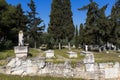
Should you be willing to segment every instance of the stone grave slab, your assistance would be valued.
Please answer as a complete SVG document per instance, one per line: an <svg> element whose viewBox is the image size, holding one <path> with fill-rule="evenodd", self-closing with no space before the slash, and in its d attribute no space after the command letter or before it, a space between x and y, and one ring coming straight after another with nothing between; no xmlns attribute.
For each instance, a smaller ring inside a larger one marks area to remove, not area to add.
<svg viewBox="0 0 120 80"><path fill-rule="evenodd" d="M17 55L15 56L19 58L22 57L27 57L28 53L28 46L18 46L14 47L14 53Z"/></svg>
<svg viewBox="0 0 120 80"><path fill-rule="evenodd" d="M72 51L70 51L69 53L68 51L69 58L77 58L77 53Z"/></svg>
<svg viewBox="0 0 120 80"><path fill-rule="evenodd" d="M45 51L46 55L46 58L53 58L54 56L54 51L52 50L47 50L49 51Z"/></svg>

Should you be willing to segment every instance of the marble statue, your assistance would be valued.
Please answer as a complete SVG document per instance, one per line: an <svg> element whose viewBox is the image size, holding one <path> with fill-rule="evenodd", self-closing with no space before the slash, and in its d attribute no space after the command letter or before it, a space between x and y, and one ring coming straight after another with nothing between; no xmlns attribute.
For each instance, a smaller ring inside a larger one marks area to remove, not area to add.
<svg viewBox="0 0 120 80"><path fill-rule="evenodd" d="M24 38L23 40L23 32L24 31L20 30L18 35L18 39L19 43L18 44L19 46L23 46L24 45L23 42Z"/></svg>

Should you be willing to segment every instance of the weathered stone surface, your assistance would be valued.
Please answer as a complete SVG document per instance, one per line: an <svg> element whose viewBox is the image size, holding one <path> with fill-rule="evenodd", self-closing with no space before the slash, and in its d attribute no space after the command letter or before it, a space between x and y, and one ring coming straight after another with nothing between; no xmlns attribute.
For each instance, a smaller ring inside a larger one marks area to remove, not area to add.
<svg viewBox="0 0 120 80"><path fill-rule="evenodd" d="M14 58L5 66L10 67L15 67L15 65L16 59Z"/></svg>
<svg viewBox="0 0 120 80"><path fill-rule="evenodd" d="M15 56L19 58L23 57L27 57L28 53L28 46L18 46L14 47L14 53L17 55Z"/></svg>
<svg viewBox="0 0 120 80"><path fill-rule="evenodd" d="M23 69L19 69L10 73L12 74L10 75L23 75L21 74L25 71Z"/></svg>
<svg viewBox="0 0 120 80"><path fill-rule="evenodd" d="M45 61L42 61L38 63L38 67L41 69L43 69L44 68L46 64L45 65Z"/></svg>
<svg viewBox="0 0 120 80"><path fill-rule="evenodd" d="M6 66L6 74L9 74L16 75L14 74L18 75L22 75L24 72L24 75L31 74L36 74L36 71L37 73L40 68L43 68L44 65L45 67L45 62L44 61L40 62L42 61L38 61L34 60L36 61L30 59L24 60L17 58L15 58L11 60Z"/></svg>
<svg viewBox="0 0 120 80"><path fill-rule="evenodd" d="M70 51L69 53L68 51L69 58L77 58L77 53L72 51Z"/></svg>
<svg viewBox="0 0 120 80"><path fill-rule="evenodd" d="M93 52L85 51L81 51L81 55L91 54Z"/></svg>
<svg viewBox="0 0 120 80"><path fill-rule="evenodd" d="M29 74L35 74L39 71L37 70L39 69L37 65L32 65L34 66L30 66L26 68L26 73Z"/></svg>
<svg viewBox="0 0 120 80"><path fill-rule="evenodd" d="M54 56L54 51L52 50L47 50L49 51L45 51L46 55L46 58L53 58Z"/></svg>
<svg viewBox="0 0 120 80"><path fill-rule="evenodd" d="M105 78L118 78L119 74L119 72L118 68L105 68Z"/></svg>
<svg viewBox="0 0 120 80"><path fill-rule="evenodd" d="M6 66L6 74L17 75L22 75L20 76L29 75L47 75L51 76L66 77L82 78L87 79L101 80L110 79L119 78L120 76L120 66L118 62L114 63L102 63L96 64L98 63L93 63L93 61L90 62L92 63L79 63L79 66L77 63L77 66L73 68L71 66L70 61L66 61L65 63L55 64L46 62L43 60L37 59L39 58L25 59L25 60L23 59L15 58L11 60Z"/></svg>
<svg viewBox="0 0 120 80"><path fill-rule="evenodd" d="M24 40L23 37L24 35L22 30L20 30L18 36L18 44L19 46L23 46L24 45L24 41L23 43Z"/></svg>
<svg viewBox="0 0 120 80"><path fill-rule="evenodd" d="M85 64L86 71L93 72L94 72L95 67L93 63L91 64Z"/></svg>
<svg viewBox="0 0 120 80"><path fill-rule="evenodd" d="M89 53L91 54L86 54L85 56L84 63L94 63L95 62L94 55L93 53Z"/></svg>

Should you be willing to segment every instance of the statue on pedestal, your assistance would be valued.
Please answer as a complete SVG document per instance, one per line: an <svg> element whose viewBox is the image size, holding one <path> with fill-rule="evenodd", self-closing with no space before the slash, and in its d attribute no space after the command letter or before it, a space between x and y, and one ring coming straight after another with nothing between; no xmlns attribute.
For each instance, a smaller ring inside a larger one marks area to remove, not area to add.
<svg viewBox="0 0 120 80"><path fill-rule="evenodd" d="M23 37L23 32L24 31L20 30L18 36L18 43L19 41L18 46L23 46L24 45L23 40L24 40Z"/></svg>

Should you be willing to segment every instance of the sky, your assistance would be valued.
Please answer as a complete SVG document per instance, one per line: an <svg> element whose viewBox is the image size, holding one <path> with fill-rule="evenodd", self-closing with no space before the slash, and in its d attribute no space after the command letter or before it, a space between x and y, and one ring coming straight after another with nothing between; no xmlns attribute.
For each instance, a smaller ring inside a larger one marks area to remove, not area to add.
<svg viewBox="0 0 120 80"><path fill-rule="evenodd" d="M73 14L72 18L73 16L73 19L74 25L78 25L78 27L81 23L85 23L86 17L86 12L88 11L78 11L78 8L80 8L90 3L89 0L71 0L71 9ZM45 28L46 31L49 23L50 17L49 17L51 9L51 6L52 0L34 0L34 3L35 1L37 11L39 14L38 16L43 20L46 26L46 30ZM106 13L107 16L110 15L112 6L115 4L115 0L92 0L98 3L99 7L100 8L105 5L108 4L109 4L107 8ZM24 11L29 11L29 7L27 5L28 2L29 4L30 0L5 0L9 3L7 4L18 5L16 4L21 3L22 7Z"/></svg>

